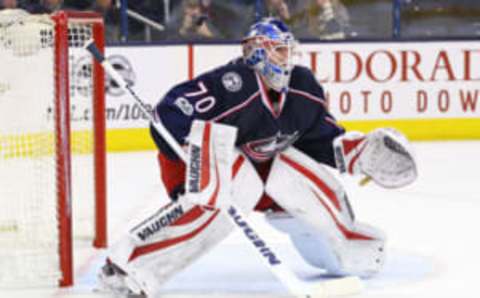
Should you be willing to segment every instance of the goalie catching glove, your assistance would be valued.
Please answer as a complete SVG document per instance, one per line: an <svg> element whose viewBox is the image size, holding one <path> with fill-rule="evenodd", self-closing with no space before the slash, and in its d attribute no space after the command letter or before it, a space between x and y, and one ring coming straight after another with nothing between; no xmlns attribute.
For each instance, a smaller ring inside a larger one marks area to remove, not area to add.
<svg viewBox="0 0 480 298"><path fill-rule="evenodd" d="M359 132L349 132L336 138L333 143L337 167L341 173L347 172L352 175L363 174L370 178L379 185L386 188L396 188L408 185L417 179L417 168L416 163L411 145L404 135L392 128L380 128L371 132L366 135Z"/></svg>

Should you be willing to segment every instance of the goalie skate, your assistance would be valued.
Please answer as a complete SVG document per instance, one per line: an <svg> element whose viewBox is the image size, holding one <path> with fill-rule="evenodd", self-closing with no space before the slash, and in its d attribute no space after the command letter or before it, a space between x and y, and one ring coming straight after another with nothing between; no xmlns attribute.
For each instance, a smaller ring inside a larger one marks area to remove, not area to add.
<svg viewBox="0 0 480 298"><path fill-rule="evenodd" d="M118 266L113 263L108 258L106 263L101 269L98 278L100 284L99 287L99 291L111 293L114 297L123 298L146 298L147 296L135 281L127 275L127 273Z"/></svg>

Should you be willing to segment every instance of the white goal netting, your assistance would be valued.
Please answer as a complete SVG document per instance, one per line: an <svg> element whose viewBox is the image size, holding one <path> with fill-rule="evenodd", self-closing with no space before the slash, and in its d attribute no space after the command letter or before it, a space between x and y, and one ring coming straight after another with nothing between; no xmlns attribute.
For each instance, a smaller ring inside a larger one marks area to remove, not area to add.
<svg viewBox="0 0 480 298"><path fill-rule="evenodd" d="M94 164L93 151L94 147L92 93L92 60L83 48L83 41L91 38L92 32L89 22L71 22L68 26L69 54L68 61L70 85L63 77L59 77L58 69L65 66L56 64L55 40L56 36L55 23L49 15L35 16L17 12L0 14L0 287L39 285L57 285L62 276L60 244L59 219L72 211L75 236L92 238L94 233ZM65 99L55 100L60 88L68 88L70 93L69 119L60 106L66 104ZM65 143L60 143L59 133L65 134L66 130L58 130L59 125L70 126L70 150ZM59 193L66 193L72 205L59 210ZM66 164L60 162L67 155L71 155L71 172ZM72 178L71 188L66 181L70 173Z"/></svg>

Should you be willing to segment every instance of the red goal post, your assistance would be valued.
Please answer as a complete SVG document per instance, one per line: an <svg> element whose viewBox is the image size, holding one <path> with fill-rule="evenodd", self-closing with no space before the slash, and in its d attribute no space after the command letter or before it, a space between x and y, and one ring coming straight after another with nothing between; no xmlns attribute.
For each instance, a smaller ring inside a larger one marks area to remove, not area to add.
<svg viewBox="0 0 480 298"><path fill-rule="evenodd" d="M6 20L0 16L0 125L0 202L4 207L4 211L0 211L0 260L0 287L38 285L51 285L56 283L65 286L73 285L73 243L77 236L93 238L93 246L100 248L107 246L106 170L105 77L102 67L83 49L83 43L93 38L100 49L104 49L104 28L102 16L93 12L59 11L49 16L18 15ZM92 230L80 232L85 226Z"/></svg>
<svg viewBox="0 0 480 298"><path fill-rule="evenodd" d="M55 23L56 36L55 40L56 78L56 105L59 114L65 114L66 119L70 119L69 109L60 110L70 106L69 88L61 88L69 85L69 50L69 46L82 47L87 40L79 38L78 43L71 37L75 34L69 34L69 24L82 24L91 26L92 37L103 51L105 45L104 38L104 26L102 17L98 13L71 11L60 11L51 16ZM93 66L93 85L92 102L94 130L94 161L95 169L94 173L95 209L95 225L93 245L98 248L106 247L107 243L106 200L106 169L105 114L104 71L100 64L92 60ZM65 212L60 212L60 231L61 235L60 248L62 258L61 265L64 276L60 283L64 286L73 284L73 268L71 214L68 210L69 200L66 189L59 187L59 208L65 208ZM58 140L57 146L62 147L67 141ZM69 175L60 169L58 175ZM61 123L56 123L57 129L61 130ZM63 156L59 156L59 160L68 160ZM61 117L57 117L57 122L61 122ZM57 135L62 135L62 131L58 131ZM61 147L57 152L62 152ZM59 168L69 168L65 166Z"/></svg>

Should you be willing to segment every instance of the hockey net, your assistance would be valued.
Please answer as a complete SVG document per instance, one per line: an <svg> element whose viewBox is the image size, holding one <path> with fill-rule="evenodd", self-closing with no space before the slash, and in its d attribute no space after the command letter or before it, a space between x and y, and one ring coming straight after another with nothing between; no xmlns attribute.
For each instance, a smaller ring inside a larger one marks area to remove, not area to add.
<svg viewBox="0 0 480 298"><path fill-rule="evenodd" d="M0 287L66 285L73 284L73 267L72 242L76 237L93 239L93 246L106 247L105 126L104 75L100 65L93 62L90 56L82 47L84 42L92 38L103 51L103 21L97 14L61 11L51 15L29 15L23 12L7 12L0 13Z"/></svg>

